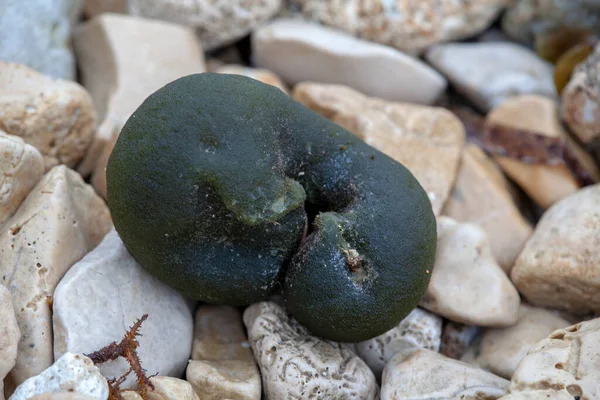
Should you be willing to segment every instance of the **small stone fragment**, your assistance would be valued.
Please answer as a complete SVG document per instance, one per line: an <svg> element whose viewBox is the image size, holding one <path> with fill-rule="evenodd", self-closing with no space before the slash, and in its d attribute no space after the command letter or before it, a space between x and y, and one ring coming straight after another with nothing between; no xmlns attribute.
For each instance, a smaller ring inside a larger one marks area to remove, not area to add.
<svg viewBox="0 0 600 400"><path fill-rule="evenodd" d="M183 296L151 275L130 256L117 233L113 228L98 246L69 269L56 288L53 301L54 355L56 359L66 352L89 354L115 341L119 342L125 333L123 327L130 326L145 313L149 315L141 328L137 353L148 375L159 373L164 376L182 376L191 352L193 332L193 322L190 310ZM121 358L114 362L100 364L99 368L103 375L110 378L118 378L127 372L129 365ZM129 388L135 384L135 377L131 373L120 387Z"/></svg>
<svg viewBox="0 0 600 400"><path fill-rule="evenodd" d="M547 210L540 219L533 235L526 244L511 273L511 278L521 294L532 304L578 313L593 312L600 312L600 253L597 239L600 222L600 183L581 189L559 201Z"/></svg>
<svg viewBox="0 0 600 400"><path fill-rule="evenodd" d="M424 349L413 349L398 353L386 366L383 373L381 393L381 400L411 400L434 399L462 400L497 399L506 394L509 385L509 381L465 363L451 359L432 351Z"/></svg>
<svg viewBox="0 0 600 400"><path fill-rule="evenodd" d="M98 132L77 170L85 177L93 172L92 184L101 196L106 197L106 182L105 173L106 163L122 127L132 113L151 93L170 82L180 77L205 71L203 52L193 32L184 27L160 21L153 21L119 14L101 14L78 27L74 32L74 46L80 66L83 84L89 91L94 102L99 122Z"/></svg>
<svg viewBox="0 0 600 400"><path fill-rule="evenodd" d="M112 225L107 206L95 193L92 187L86 184L78 174L61 164L50 170L32 190L15 214L6 222L4 230L0 232L0 283L9 289L21 333L16 364L8 377L12 388L32 376L40 373L53 363L53 341L51 305L55 287L69 268L99 243Z"/></svg>
<svg viewBox="0 0 600 400"><path fill-rule="evenodd" d="M75 76L75 61L69 45L72 25L76 22L81 6L81 0L26 0L3 0L0 16L0 60L27 65L42 74L57 78L73 80ZM2 81L0 88L5 85Z"/></svg>
<svg viewBox="0 0 600 400"><path fill-rule="evenodd" d="M588 57L586 61L578 65L575 69L569 82L562 93L561 100L561 115L571 131L579 138L592 154L597 162L600 161L600 45L598 45L593 53Z"/></svg>
<svg viewBox="0 0 600 400"><path fill-rule="evenodd" d="M557 104L551 99L543 96L531 95L512 97L489 113L486 118L486 124L496 124L532 132L552 138L561 138L594 181L600 180L600 175L592 160L573 140L569 138L560 126ZM581 185L566 164L557 164L553 165L528 163L508 157L498 155L493 157L510 178L514 180L540 207L547 208L562 198L577 191Z"/></svg>
<svg viewBox="0 0 600 400"><path fill-rule="evenodd" d="M21 137L25 142L37 148L42 153L46 171L58 164L64 164L73 168L81 159L91 142L95 131L96 117L91 98L87 91L77 83L65 80L56 79L43 75L24 65L0 62L0 129L9 134Z"/></svg>
<svg viewBox="0 0 600 400"><path fill-rule="evenodd" d="M522 46L507 42L486 42L482 43L456 43L437 45L427 51L426 60L446 76L459 93L471 100L482 111L487 112L511 97L523 94L538 94L552 98L556 98L557 94L555 89L552 68L550 64L542 60L532 51Z"/></svg>
<svg viewBox="0 0 600 400"><path fill-rule="evenodd" d="M410 314L395 327L389 331L375 338L355 344L357 353L370 367L376 377L380 378L383 370L388 361L397 353L405 349L415 347L428 349L437 352L440 346L442 323L442 318L434 314L419 308L415 308Z"/></svg>
<svg viewBox="0 0 600 400"><path fill-rule="evenodd" d="M235 307L215 305L202 305L197 309L195 317L194 340L192 351L192 359L187 368L187 379L192 385L197 394L203 399L213 399L232 398L248 400L261 400L261 378L249 344L245 335L241 312Z"/></svg>
<svg viewBox="0 0 600 400"><path fill-rule="evenodd" d="M16 211L29 192L41 178L44 172L43 160L41 154L32 146L26 143L19 137L13 135L9 135L0 130L0 230L3 225Z"/></svg>
<svg viewBox="0 0 600 400"><path fill-rule="evenodd" d="M531 348L519 364L512 377L509 392L516 397L512 399L535 398L543 393L554 399L572 398L584 400L600 398L600 371L598 358L600 338L600 317L557 330ZM532 397L519 397L520 393Z"/></svg>
<svg viewBox="0 0 600 400"><path fill-rule="evenodd" d="M97 400L106 400L108 397L108 385L106 380L90 359L80 354L66 353L51 366L38 375L30 378L19 385L9 400L25 400L29 399L35 395L51 393L66 392L74 392L85 395Z"/></svg>
<svg viewBox="0 0 600 400"><path fill-rule="evenodd" d="M480 340L461 360L475 364L499 376L510 379L520 361L535 344L556 330L569 326L569 322L547 309L537 308L522 303L519 314L519 319L515 325L505 328L491 328L485 331Z"/></svg>
<svg viewBox="0 0 600 400"><path fill-rule="evenodd" d="M346 31L358 37L388 45L409 53L418 54L428 47L440 42L458 40L473 36L485 30L492 22L508 2L507 0L463 1L442 0L433 3L425 1L395 1L377 0L366 2L362 0L290 0L291 9L298 9L305 17Z"/></svg>
<svg viewBox="0 0 600 400"><path fill-rule="evenodd" d="M488 158L484 152L475 145L471 144L466 146L463 152L459 171L450 196L446 202L442 214L460 222L467 222L474 223L481 227L488 236L491 250L495 259L504 271L509 271L533 231L532 227L521 214L513 199L508 182L496 164Z"/></svg>
<svg viewBox="0 0 600 400"><path fill-rule="evenodd" d="M149 400L200 400L190 383L184 380L171 377L159 376L150 377L150 380L154 386L154 389L149 391L147 395ZM121 392L122 394L123 400L144 400L138 392L131 390L125 390Z"/></svg>
<svg viewBox="0 0 600 400"><path fill-rule="evenodd" d="M260 68L254 68L236 64L227 64L217 67L214 72L226 74L233 74L246 76L267 84L277 87L285 93L288 94L288 89L286 86L276 74L268 70Z"/></svg>
<svg viewBox="0 0 600 400"><path fill-rule="evenodd" d="M348 130L372 146L398 161L408 168L427 192L435 214L439 215L444 203L449 195L455 179L465 138L464 128L459 119L446 109L403 103L395 103L365 96L354 90L344 86L301 83L294 88L294 99Z"/></svg>
<svg viewBox="0 0 600 400"><path fill-rule="evenodd" d="M17 348L20 337L20 332L15 315L10 293L7 288L0 284L0 400L4 400L4 386L3 381L5 377L11 370L15 364L17 353Z"/></svg>
<svg viewBox="0 0 600 400"><path fill-rule="evenodd" d="M453 321L469 325L488 326L510 326L517 322L520 302L519 294L505 273L493 259L485 232L476 225L469 223L460 224L447 217L439 217L438 222L438 238L436 259L429 286L420 306Z"/></svg>
<svg viewBox="0 0 600 400"><path fill-rule="evenodd" d="M103 13L126 13L128 0L83 0L83 12L88 18L92 18L97 15Z"/></svg>
<svg viewBox="0 0 600 400"><path fill-rule="evenodd" d="M379 392L375 377L367 365L357 356L343 345L311 336L306 329L293 319L289 318L281 307L271 302L261 302L249 306L244 312L244 322L247 328L251 347L261 370L265 400L296 398L305 398L310 394L322 399L335 398L350 398L374 400Z"/></svg>
<svg viewBox="0 0 600 400"><path fill-rule="evenodd" d="M440 348L439 353L450 358L460 360L461 358L467 351L471 345L477 338L481 331L479 327L470 325L466 325L446 320L443 325Z"/></svg>
<svg viewBox="0 0 600 400"><path fill-rule="evenodd" d="M274 16L281 10L282 0L166 0L128 0L128 9L130 14L143 17L167 21L189 27L195 30L204 49L208 51L230 44L247 35L257 27Z"/></svg>
<svg viewBox="0 0 600 400"><path fill-rule="evenodd" d="M344 85L352 88L367 95L393 101L401 101L428 105L434 103L447 86L445 78L432 68L420 60L389 47L356 38L344 32L312 23L291 19L279 19L255 31L252 37L252 45L254 62L261 67L274 71L288 83L294 85L301 82L314 82Z"/></svg>

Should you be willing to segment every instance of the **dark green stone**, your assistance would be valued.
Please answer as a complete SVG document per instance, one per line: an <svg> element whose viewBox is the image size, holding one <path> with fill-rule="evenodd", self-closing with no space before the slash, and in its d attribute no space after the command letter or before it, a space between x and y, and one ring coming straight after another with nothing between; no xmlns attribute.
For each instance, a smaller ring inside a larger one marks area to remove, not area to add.
<svg viewBox="0 0 600 400"><path fill-rule="evenodd" d="M108 162L107 177L108 202L117 231L131 255L151 273L189 297L212 303L240 306L263 300L282 287L287 309L315 334L330 339L349 342L369 339L393 327L416 306L428 284L436 250L436 224L427 195L412 174L399 163L371 147L347 131L296 102L276 88L242 76L206 73L182 77L151 94L127 121ZM314 230L303 240L306 221L314 217Z"/></svg>

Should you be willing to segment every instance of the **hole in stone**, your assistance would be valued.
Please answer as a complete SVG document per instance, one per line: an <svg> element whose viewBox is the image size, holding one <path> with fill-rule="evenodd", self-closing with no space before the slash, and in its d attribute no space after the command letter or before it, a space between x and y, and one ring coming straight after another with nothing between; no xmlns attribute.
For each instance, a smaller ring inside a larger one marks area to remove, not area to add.
<svg viewBox="0 0 600 400"><path fill-rule="evenodd" d="M566 388L569 394L575 397L579 397L583 395L582 389L577 385L570 385Z"/></svg>
<svg viewBox="0 0 600 400"><path fill-rule="evenodd" d="M564 365L561 363L557 363L556 365L555 363L555 368L560 370L564 370Z"/></svg>
<svg viewBox="0 0 600 400"><path fill-rule="evenodd" d="M563 331L559 331L557 332L556 332L549 337L552 339L556 339L560 340L564 339L565 333Z"/></svg>

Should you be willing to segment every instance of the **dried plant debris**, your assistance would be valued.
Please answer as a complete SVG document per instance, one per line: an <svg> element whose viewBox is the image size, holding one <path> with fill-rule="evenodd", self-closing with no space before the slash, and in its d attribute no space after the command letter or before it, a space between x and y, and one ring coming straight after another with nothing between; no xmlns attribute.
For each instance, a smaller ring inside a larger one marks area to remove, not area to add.
<svg viewBox="0 0 600 400"><path fill-rule="evenodd" d="M449 108L463 123L467 136L467 141L477 145L488 154L511 158L527 164L540 164L552 166L564 165L569 169L580 186L586 186L594 183L594 179L574 154L573 150L568 146L566 137L549 137L538 132L510 127L501 124L486 122L483 117L465 107Z"/></svg>
<svg viewBox="0 0 600 400"><path fill-rule="evenodd" d="M125 358L131 368L125 374L118 378L113 378L107 379L109 387L109 400L122 400L120 385L124 382L128 375L133 371L137 378L138 391L144 400L148 400L148 387L153 391L154 387L142 366L137 351L139 344L136 337L142 335L138 332L142 324L147 318L149 314L144 314L141 318L136 321L125 334L123 338L119 343L113 342L99 350L86 355L96 364L101 364L121 357Z"/></svg>

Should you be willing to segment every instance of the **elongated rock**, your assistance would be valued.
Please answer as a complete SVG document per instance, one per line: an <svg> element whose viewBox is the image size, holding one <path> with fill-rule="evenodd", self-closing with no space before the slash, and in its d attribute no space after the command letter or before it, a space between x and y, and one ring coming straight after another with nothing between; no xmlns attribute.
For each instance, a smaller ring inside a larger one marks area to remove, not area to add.
<svg viewBox="0 0 600 400"><path fill-rule="evenodd" d="M12 304L10 292L4 286L0 284L0 400L4 400L4 378L14 366L17 355L17 347L20 337L20 333Z"/></svg>

